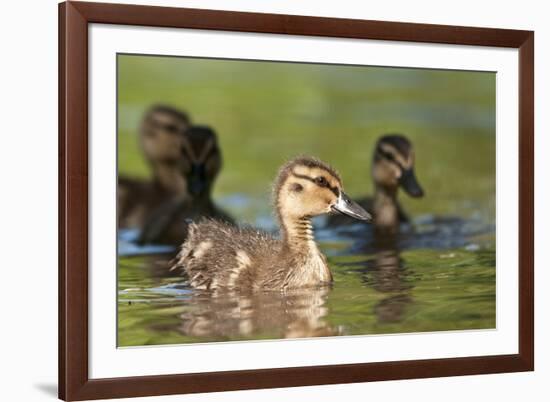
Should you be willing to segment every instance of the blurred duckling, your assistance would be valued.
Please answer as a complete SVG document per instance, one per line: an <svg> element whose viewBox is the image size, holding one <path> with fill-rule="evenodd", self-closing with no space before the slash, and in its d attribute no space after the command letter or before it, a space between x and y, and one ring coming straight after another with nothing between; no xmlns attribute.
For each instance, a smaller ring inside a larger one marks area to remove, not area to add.
<svg viewBox="0 0 550 402"><path fill-rule="evenodd" d="M361 199L358 202L361 206L373 212L374 227L377 232L388 233L397 233L400 223L410 222L408 217L398 202L397 195L399 188L403 189L410 197L419 198L424 196L424 192L417 179L414 170L415 156L412 144L405 136L397 134L389 134L378 139L373 155L371 171L375 189L374 197ZM335 216L330 218L328 222L329 226L354 223L345 217Z"/></svg>
<svg viewBox="0 0 550 402"><path fill-rule="evenodd" d="M342 181L334 169L319 160L309 157L300 157L285 164L279 171L273 190L275 208L280 228L280 237L277 239L265 233L249 228L239 228L212 220L204 220L190 225L188 238L175 260L172 269L180 268L186 272L191 286L199 289L216 290L230 289L251 290L261 289L282 291L293 288L312 287L330 283L332 276L325 256L321 253L314 240L311 218L315 216L336 211L367 222L372 217L364 209L347 197L342 188Z"/></svg>
<svg viewBox="0 0 550 402"><path fill-rule="evenodd" d="M191 126L183 135L178 163L178 173L185 187L178 193L162 204L148 216L141 233L139 243L181 244L185 240L188 228L188 221L197 220L203 217L208 217L229 223L233 223L233 219L225 212L216 206L212 200L211 195L214 183L222 167L222 156L216 133L212 128L205 126Z"/></svg>
<svg viewBox="0 0 550 402"><path fill-rule="evenodd" d="M180 172L179 165L184 138L184 133L190 125L190 119L185 113L170 106L164 105L154 105L146 112L142 120L139 131L139 136L141 148L152 172L153 180L143 180L126 177L119 177L117 194L118 202L118 217L119 227L128 227L141 228L151 213L166 201L175 196L184 194L187 190L186 183Z"/></svg>

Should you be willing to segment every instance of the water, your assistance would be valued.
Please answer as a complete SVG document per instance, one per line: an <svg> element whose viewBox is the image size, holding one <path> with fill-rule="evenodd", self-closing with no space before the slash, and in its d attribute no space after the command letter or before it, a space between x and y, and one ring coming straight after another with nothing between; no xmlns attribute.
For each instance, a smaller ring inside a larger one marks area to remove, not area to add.
<svg viewBox="0 0 550 402"><path fill-rule="evenodd" d="M418 218L410 225L402 225L402 233L394 239L376 239L370 227L360 224L337 228L319 228L316 233L321 249L328 257L334 279L333 286L316 289L294 290L285 294L278 292L261 292L253 295L234 293L214 296L207 292L191 289L179 273L169 271L169 262L174 253L158 254L158 247L128 247L128 232L122 232L118 250L126 255L119 259L119 346L123 346L310 337L400 333L495 328L495 277L494 228L474 217L467 219L424 216ZM266 228L274 226L271 221Z"/></svg>

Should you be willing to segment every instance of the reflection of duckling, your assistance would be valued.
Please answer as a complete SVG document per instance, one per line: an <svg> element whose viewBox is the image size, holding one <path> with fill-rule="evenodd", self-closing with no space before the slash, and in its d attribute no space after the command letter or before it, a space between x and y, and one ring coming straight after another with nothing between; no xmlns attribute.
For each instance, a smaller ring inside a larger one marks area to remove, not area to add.
<svg viewBox="0 0 550 402"><path fill-rule="evenodd" d="M409 294L398 294L384 299L377 303L374 309L375 313L378 318L379 323L400 323L405 317L408 309L410 309L411 304L414 302L412 298Z"/></svg>
<svg viewBox="0 0 550 402"><path fill-rule="evenodd" d="M397 198L398 188L402 187L409 195L416 198L422 197L424 193L416 178L414 171L414 161L415 157L412 145L406 137L396 134L382 136L378 141L374 150L371 173L375 186L375 194L373 198L368 198L357 201L361 206L373 212L375 227L377 231L388 232L396 232L400 223L410 221L399 204ZM351 223L348 218L336 216L329 219L329 225L337 225Z"/></svg>
<svg viewBox="0 0 550 402"><path fill-rule="evenodd" d="M265 337L276 338L294 338L332 336L340 334L340 328L332 326L324 320L328 312L326 301L330 287L290 291L285 293L277 292L258 292L246 294L230 291L226 292L220 297L212 297L208 294L195 294L188 300L186 310L181 316L181 325L179 329L184 335L216 340Z"/></svg>
<svg viewBox="0 0 550 402"><path fill-rule="evenodd" d="M364 209L348 198L342 190L342 182L338 175L332 168L320 161L309 157L302 157L289 162L280 169L274 188L275 205L281 230L281 239L276 239L257 230L237 228L210 220L190 225L188 240L184 243L173 268L183 268L189 276L190 283L194 288L211 289L237 288L242 289L267 289L282 290L290 288L313 286L331 282L332 276L325 257L319 250L314 240L311 217L337 210L358 219L369 220L370 216Z"/></svg>
<svg viewBox="0 0 550 402"><path fill-rule="evenodd" d="M179 174L184 184L184 189L178 194L159 206L148 218L141 233L140 242L145 243L155 242L160 243L180 244L186 237L188 225L185 221L198 219L202 217L208 217L231 223L233 219L214 204L211 198L211 191L216 178L222 168L222 157L215 132L211 128L204 126L192 126L184 133L181 149L181 155L178 161Z"/></svg>
<svg viewBox="0 0 550 402"><path fill-rule="evenodd" d="M349 266L360 266L357 270L361 277L361 281L367 286L385 295L374 307L374 311L380 323L400 322L404 319L410 306L414 303L411 290L413 287L413 282L409 279L412 273L406 266L395 243L396 236L391 235L378 237L374 241L376 250L372 258L365 261L355 262Z"/></svg>
<svg viewBox="0 0 550 402"><path fill-rule="evenodd" d="M380 323L393 323L402 321L411 304L414 302L411 293L412 285L406 280L408 273L401 258L398 250L393 248L385 249L381 248L375 255L375 263L373 269L370 273L371 278L369 282L372 282L374 289L381 292L390 294L386 297L378 302L374 308L375 313Z"/></svg>
<svg viewBox="0 0 550 402"><path fill-rule="evenodd" d="M146 113L140 126L140 141L142 150L152 170L153 180L147 181L124 177L118 177L118 219L120 227L141 227L151 212L172 197L186 192L186 184L178 168L178 162L181 156L180 152L183 140L183 133L190 125L189 119L185 113L171 107L163 105L157 105L150 108Z"/></svg>

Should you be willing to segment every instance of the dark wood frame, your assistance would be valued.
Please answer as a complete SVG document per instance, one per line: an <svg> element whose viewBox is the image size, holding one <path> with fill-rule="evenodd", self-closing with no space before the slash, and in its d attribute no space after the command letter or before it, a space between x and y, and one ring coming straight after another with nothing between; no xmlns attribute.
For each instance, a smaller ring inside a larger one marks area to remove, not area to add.
<svg viewBox="0 0 550 402"><path fill-rule="evenodd" d="M357 20L128 5L74 2L59 4L59 397L65 400L75 400L156 395L343 383L525 371L534 370L534 275L533 271L534 239L534 32L528 31ZM88 27L89 23L99 23L318 36L506 47L519 49L519 262L519 354L507 355L305 367L100 379L88 379L88 82Z"/></svg>

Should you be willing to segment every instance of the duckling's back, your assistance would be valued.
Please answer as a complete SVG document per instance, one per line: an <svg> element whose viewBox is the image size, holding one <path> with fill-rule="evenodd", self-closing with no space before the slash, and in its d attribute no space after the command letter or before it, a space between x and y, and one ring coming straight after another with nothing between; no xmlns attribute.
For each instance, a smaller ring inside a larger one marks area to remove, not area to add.
<svg viewBox="0 0 550 402"><path fill-rule="evenodd" d="M264 282L268 273L265 264L266 256L279 255L281 243L267 234L251 228L240 228L210 219L205 219L197 224L193 223L189 227L188 237L176 259L175 268L183 268L189 277L190 285L196 288L211 290L229 288L251 289L259 284Z"/></svg>

